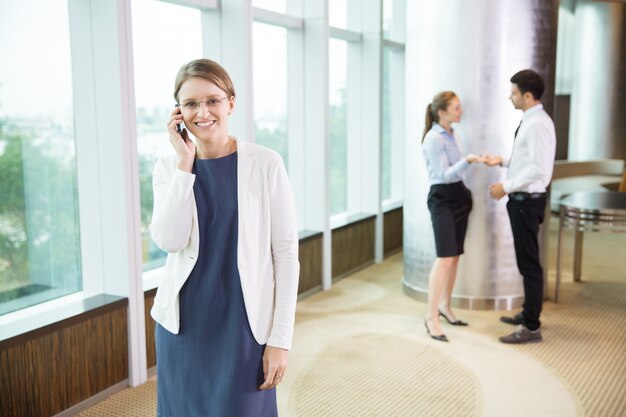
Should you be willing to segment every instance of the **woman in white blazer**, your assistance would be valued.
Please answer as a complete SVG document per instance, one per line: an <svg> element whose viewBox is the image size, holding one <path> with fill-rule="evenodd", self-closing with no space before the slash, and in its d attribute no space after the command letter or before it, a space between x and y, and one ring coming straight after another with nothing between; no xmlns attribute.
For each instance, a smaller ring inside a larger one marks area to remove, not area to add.
<svg viewBox="0 0 626 417"><path fill-rule="evenodd" d="M151 312L157 323L158 415L163 417L207 415L249 416L277 416L275 387L279 384L287 366L287 352L291 347L299 276L298 233L292 193L282 158L275 152L228 135L228 118L235 108L235 91L228 73L214 61L200 59L184 65L177 74L174 96L178 104L168 123L169 139L176 153L157 162L153 174L154 206L151 228L152 238L168 255Z"/></svg>

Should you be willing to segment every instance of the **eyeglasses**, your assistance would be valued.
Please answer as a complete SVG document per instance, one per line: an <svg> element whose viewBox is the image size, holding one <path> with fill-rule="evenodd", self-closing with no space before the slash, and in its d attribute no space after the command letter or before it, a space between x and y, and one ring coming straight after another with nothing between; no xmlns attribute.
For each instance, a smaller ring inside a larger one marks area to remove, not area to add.
<svg viewBox="0 0 626 417"><path fill-rule="evenodd" d="M204 104L208 109L212 109L217 107L220 103L222 101L229 97L224 97L222 98L212 98L202 101L186 101L180 105L181 109L185 111L192 112L197 111Z"/></svg>

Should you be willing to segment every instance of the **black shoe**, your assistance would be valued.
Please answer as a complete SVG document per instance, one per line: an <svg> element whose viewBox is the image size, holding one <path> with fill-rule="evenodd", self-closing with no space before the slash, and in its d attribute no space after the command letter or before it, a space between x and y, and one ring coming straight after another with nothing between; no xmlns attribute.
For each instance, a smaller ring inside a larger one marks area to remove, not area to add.
<svg viewBox="0 0 626 417"><path fill-rule="evenodd" d="M440 310L439 311L439 315L443 317L449 324L459 326L468 326L468 323L464 321L457 319L453 321L449 318Z"/></svg>
<svg viewBox="0 0 626 417"><path fill-rule="evenodd" d="M522 313L518 313L511 317L509 316L501 316L500 319L502 322L513 325L519 325L523 323L523 317Z"/></svg>
<svg viewBox="0 0 626 417"><path fill-rule="evenodd" d="M424 322L428 335L432 338L439 341L447 342L449 341L445 334L438 335L434 335L430 333L430 329L429 328L426 319Z"/></svg>
<svg viewBox="0 0 626 417"><path fill-rule="evenodd" d="M508 344L520 344L542 342L542 338L541 329L539 328L533 331L526 328L523 324L518 326L518 327L512 334L505 336L499 338L500 342Z"/></svg>

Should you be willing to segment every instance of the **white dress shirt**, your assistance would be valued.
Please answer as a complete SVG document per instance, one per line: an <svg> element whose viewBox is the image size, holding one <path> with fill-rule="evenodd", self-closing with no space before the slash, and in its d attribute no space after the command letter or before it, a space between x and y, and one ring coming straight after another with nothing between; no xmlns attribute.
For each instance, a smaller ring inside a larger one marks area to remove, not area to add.
<svg viewBox="0 0 626 417"><path fill-rule="evenodd" d="M538 104L525 111L514 144L510 158L503 158L502 166L508 166L507 177L503 184L504 191L508 193L517 192L540 193L545 192L552 177L556 147L556 137L554 124L551 118L545 111L542 104Z"/></svg>

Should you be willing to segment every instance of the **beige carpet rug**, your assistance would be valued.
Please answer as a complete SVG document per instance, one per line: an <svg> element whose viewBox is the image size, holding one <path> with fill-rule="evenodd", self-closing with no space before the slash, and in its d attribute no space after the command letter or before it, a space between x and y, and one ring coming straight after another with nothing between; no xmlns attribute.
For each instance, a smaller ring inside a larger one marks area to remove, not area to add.
<svg viewBox="0 0 626 417"><path fill-rule="evenodd" d="M372 266L336 283L331 290L311 296L299 302L294 342L288 370L278 392L279 409L281 417L379 416L383 417L436 416L554 416L625 417L626 410L626 235L586 234L583 267L583 283L571 283L572 233L568 232L561 303L545 302L543 317L544 342L525 346L508 346L498 343L497 337L511 332L515 328L499 322L502 312L457 310L457 315L471 323L467 328L444 327L451 343L436 342L427 336L423 324L426 305L404 295L401 286L403 267L401 254L394 255L381 264ZM84 411L80 416L154 416L156 409L156 381L152 379L140 387L127 389ZM554 276L556 226L553 219L551 230L550 280L553 286Z"/></svg>

